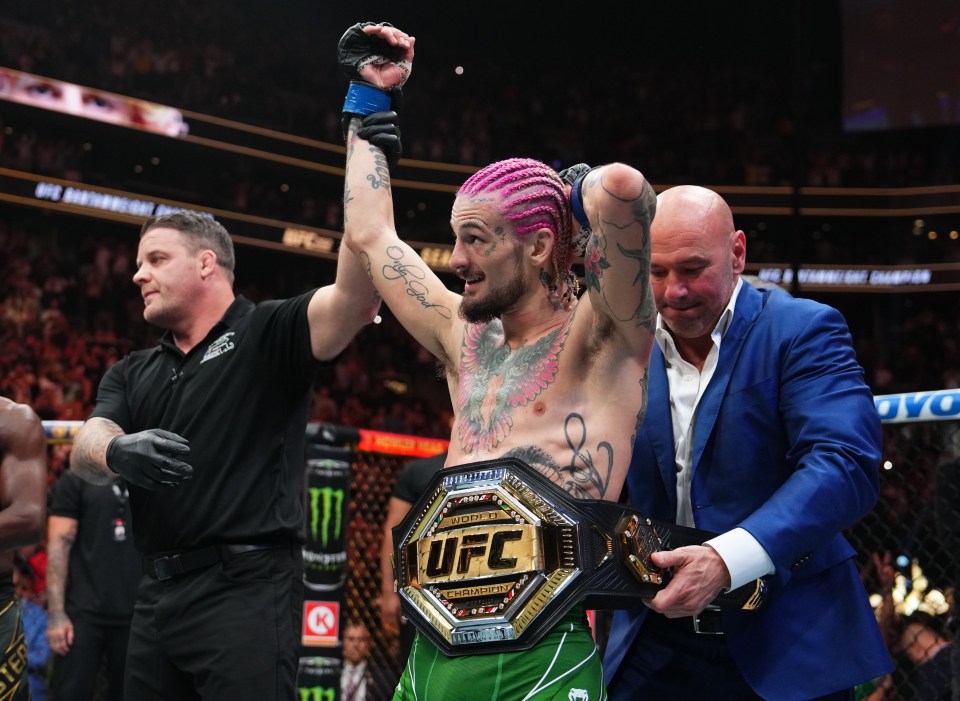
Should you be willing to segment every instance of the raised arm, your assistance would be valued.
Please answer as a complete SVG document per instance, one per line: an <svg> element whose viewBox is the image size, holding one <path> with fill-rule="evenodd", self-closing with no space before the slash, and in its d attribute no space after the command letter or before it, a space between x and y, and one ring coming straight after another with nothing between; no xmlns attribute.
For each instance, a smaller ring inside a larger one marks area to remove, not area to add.
<svg viewBox="0 0 960 701"><path fill-rule="evenodd" d="M400 240L395 228L389 155L381 145L389 150L394 142L385 140L396 136L396 117L389 110L391 103L390 90L401 86L410 70L415 39L395 28L382 25L366 25L361 29L370 40L383 42L383 48L392 49L395 61L381 57L362 66L357 72L364 82L352 82L344 109L348 127L346 173L344 196L344 242L359 258L377 290L397 318L414 337L437 357L445 357L445 336L453 329L460 297L447 289L438 277L410 246ZM377 51L377 44L373 43L367 51Z"/></svg>
<svg viewBox="0 0 960 701"><path fill-rule="evenodd" d="M650 228L656 208L656 195L652 187L640 172L622 163L614 163L589 170L574 181L571 190L572 210L580 224L591 230L584 253L585 279L588 296L595 313L608 317L631 347L637 350L649 350L656 321L656 310L649 282L650 258Z"/></svg>
<svg viewBox="0 0 960 701"><path fill-rule="evenodd" d="M313 356L319 360L329 360L341 352L362 327L373 321L380 307L380 297L356 255L341 241L335 282L317 290L311 299L307 310Z"/></svg>

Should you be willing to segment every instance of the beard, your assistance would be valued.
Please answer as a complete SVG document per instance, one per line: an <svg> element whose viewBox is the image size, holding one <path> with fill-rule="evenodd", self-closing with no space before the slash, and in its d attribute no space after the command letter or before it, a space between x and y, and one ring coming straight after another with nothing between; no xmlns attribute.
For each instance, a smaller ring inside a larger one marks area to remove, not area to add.
<svg viewBox="0 0 960 701"><path fill-rule="evenodd" d="M504 285L495 289L491 289L486 295L469 298L464 296L458 310L459 318L471 323L486 323L500 317L504 311L516 303L525 292L526 284L523 268L517 264L515 276Z"/></svg>

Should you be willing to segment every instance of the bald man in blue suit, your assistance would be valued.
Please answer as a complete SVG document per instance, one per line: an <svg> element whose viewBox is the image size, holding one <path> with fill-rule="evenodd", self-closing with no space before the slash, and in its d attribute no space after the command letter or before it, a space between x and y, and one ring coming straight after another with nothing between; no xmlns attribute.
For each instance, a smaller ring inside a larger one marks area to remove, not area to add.
<svg viewBox="0 0 960 701"><path fill-rule="evenodd" d="M627 482L629 502L652 517L720 533L706 544L657 553L654 562L675 572L670 584L644 605L615 613L603 663L611 700L645 699L740 701L763 699L770 701L852 700L854 685L890 672L893 667L854 562L854 550L841 533L875 506L881 450L881 425L842 314L827 306L744 281L745 235L734 227L731 209L718 194L704 188L678 185L660 194L651 232L651 281L659 315L656 341L648 373L648 407L637 436ZM765 605L758 611L715 610L706 606L720 592L764 575L771 584Z"/></svg>

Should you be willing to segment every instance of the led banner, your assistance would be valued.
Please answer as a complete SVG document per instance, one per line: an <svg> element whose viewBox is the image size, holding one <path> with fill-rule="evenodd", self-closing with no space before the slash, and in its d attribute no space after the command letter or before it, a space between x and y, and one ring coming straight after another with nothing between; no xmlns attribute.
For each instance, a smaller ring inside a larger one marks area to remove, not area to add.
<svg viewBox="0 0 960 701"><path fill-rule="evenodd" d="M960 420L960 389L946 389L944 390L884 395L878 395L874 397L875 404L882 421L886 423L902 423L915 421Z"/></svg>
<svg viewBox="0 0 960 701"><path fill-rule="evenodd" d="M771 264L762 267L748 266L748 272L761 282L788 287L795 283L804 291L870 292L947 291L960 289L960 267L954 264L936 264L905 266L866 266L802 265L795 274L792 268L784 264Z"/></svg>
<svg viewBox="0 0 960 701"><path fill-rule="evenodd" d="M449 444L449 440L413 436L404 434L397 434L371 430L359 429L359 437L358 450L372 452L413 457L428 457L446 451Z"/></svg>
<svg viewBox="0 0 960 701"><path fill-rule="evenodd" d="M187 134L188 126L179 110L172 107L125 96L11 69L0 67L0 99L90 119L175 137Z"/></svg>

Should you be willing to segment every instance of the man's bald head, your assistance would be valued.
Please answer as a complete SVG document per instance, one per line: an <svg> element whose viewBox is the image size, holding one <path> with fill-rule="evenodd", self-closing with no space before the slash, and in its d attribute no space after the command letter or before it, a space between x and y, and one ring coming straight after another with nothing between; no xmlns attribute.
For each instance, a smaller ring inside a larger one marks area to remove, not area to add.
<svg viewBox="0 0 960 701"><path fill-rule="evenodd" d="M665 324L675 338L693 344L706 346L719 317L729 301L745 262L745 238L743 232L735 229L731 210L721 196L710 190L699 186L683 185L667 189L658 196L656 215L651 226L651 283L657 307Z"/></svg>

